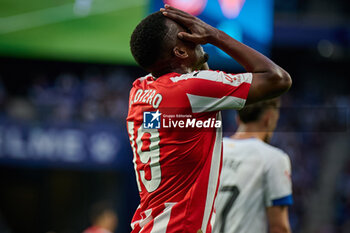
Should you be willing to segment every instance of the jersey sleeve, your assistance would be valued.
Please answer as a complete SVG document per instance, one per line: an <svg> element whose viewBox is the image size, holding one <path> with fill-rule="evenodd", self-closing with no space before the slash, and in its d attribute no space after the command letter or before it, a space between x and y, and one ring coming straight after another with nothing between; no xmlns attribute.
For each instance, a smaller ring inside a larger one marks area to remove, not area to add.
<svg viewBox="0 0 350 233"><path fill-rule="evenodd" d="M177 77L171 78L173 82L178 82L183 87L185 91L193 112L195 113L204 112L217 111L227 109L236 109L238 110L244 107L252 80L252 73L230 74L220 71L204 70L206 71L197 71Z"/></svg>
<svg viewBox="0 0 350 233"><path fill-rule="evenodd" d="M291 165L289 157L285 154L281 152L279 155L268 161L267 170L265 174L265 206L267 207L272 206L276 206L289 205L293 204L292 192L291 169Z"/></svg>

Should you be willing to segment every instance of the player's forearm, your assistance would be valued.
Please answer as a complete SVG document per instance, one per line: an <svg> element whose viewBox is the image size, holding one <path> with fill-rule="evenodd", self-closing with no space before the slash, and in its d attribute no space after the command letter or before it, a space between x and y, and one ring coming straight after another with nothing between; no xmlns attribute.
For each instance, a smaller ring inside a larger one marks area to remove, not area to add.
<svg viewBox="0 0 350 233"><path fill-rule="evenodd" d="M255 50L243 44L231 37L221 30L217 30L215 34L211 39L211 44L223 50L245 68L247 72L252 72L256 73L261 72L268 72L266 71L282 69L278 66L268 58L262 54Z"/></svg>
<svg viewBox="0 0 350 233"><path fill-rule="evenodd" d="M260 95L253 94L249 96L249 101L254 102L257 100L262 100L262 98L270 98L278 96L286 91L290 88L292 83L291 78L287 72L265 56L257 51L241 43L228 35L224 32L220 30L214 29L211 34L210 43L224 51L239 63L245 68L247 72L253 73L255 79L255 84L259 83L259 89Z"/></svg>
<svg viewBox="0 0 350 233"><path fill-rule="evenodd" d="M267 216L269 228L269 233L291 233L291 230L288 215L288 207L286 206L274 206L267 208Z"/></svg>

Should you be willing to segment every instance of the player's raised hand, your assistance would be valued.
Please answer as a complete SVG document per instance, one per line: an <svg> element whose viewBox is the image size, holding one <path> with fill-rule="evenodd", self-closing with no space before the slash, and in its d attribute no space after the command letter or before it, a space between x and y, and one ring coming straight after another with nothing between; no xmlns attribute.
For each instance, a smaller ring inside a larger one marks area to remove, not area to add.
<svg viewBox="0 0 350 233"><path fill-rule="evenodd" d="M166 4L161 10L165 16L171 19L184 26L190 32L180 32L178 35L179 38L185 40L190 41L197 44L202 44L211 43L213 37L217 35L217 29L208 24L204 22L198 18L190 14L185 12Z"/></svg>

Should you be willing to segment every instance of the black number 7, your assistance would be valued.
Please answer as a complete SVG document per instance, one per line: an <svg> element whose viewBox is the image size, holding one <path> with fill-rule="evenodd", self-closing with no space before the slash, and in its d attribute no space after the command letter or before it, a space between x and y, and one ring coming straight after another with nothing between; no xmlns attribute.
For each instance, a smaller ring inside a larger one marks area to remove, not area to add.
<svg viewBox="0 0 350 233"><path fill-rule="evenodd" d="M223 186L220 191L226 192L227 191L231 192L231 194L225 205L221 215L222 223L220 230L220 233L223 233L225 228L226 221L227 215L229 211L233 205L240 192L237 186L233 185L235 186Z"/></svg>

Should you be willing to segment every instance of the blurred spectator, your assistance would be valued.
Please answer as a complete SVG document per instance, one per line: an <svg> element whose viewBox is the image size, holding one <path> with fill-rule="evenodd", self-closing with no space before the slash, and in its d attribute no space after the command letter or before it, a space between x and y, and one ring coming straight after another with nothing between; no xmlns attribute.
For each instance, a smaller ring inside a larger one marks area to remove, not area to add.
<svg viewBox="0 0 350 233"><path fill-rule="evenodd" d="M132 82L130 75L127 70L119 69L114 69L105 73L95 69L88 70L80 77L73 73L69 72L62 73L56 77L49 77L45 75L39 74L28 89L29 99L39 113L39 120L45 121L49 120L58 123L67 123L81 120L85 122L93 122L107 119L120 121L125 119L127 114L128 92L126 92ZM0 84L0 101L1 99L1 82Z"/></svg>
<svg viewBox="0 0 350 233"><path fill-rule="evenodd" d="M10 118L17 120L24 121L34 120L36 116L36 110L29 101L23 98L14 98L10 100L9 100L7 104L7 112Z"/></svg>
<svg viewBox="0 0 350 233"><path fill-rule="evenodd" d="M91 207L90 213L90 217L92 225L83 232L84 233L112 233L116 230L118 223L118 219L117 215L112 206L109 202L98 202Z"/></svg>

